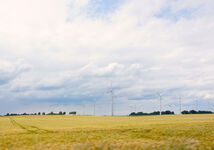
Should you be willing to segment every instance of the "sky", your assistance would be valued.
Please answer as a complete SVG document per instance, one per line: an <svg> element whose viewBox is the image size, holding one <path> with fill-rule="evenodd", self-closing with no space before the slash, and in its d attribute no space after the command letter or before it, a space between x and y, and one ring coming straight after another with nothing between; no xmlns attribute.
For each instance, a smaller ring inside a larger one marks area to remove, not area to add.
<svg viewBox="0 0 214 150"><path fill-rule="evenodd" d="M110 115L111 109L111 97L109 93L111 82L114 93L114 107L115 115L126 115L133 111L153 112L159 110L158 92L162 94L162 104L163 110L172 110L179 113L179 98L181 96L182 110L197 109L214 111L214 0L208 0L10 0L0 1L0 115L11 113L63 111L75 111L79 114L92 115L94 104L96 115Z"/></svg>

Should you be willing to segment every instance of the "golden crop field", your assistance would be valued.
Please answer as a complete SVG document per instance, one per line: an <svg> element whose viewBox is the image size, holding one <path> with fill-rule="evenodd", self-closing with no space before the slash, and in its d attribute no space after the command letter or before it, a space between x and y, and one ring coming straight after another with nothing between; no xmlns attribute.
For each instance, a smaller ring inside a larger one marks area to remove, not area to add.
<svg viewBox="0 0 214 150"><path fill-rule="evenodd" d="M171 116L155 116L133 117L116 117L82 116L24 116L4 117L0 117L0 150L80 150L107 150L116 149L121 150L159 149L157 150L166 149L214 149L214 115L175 115Z"/></svg>

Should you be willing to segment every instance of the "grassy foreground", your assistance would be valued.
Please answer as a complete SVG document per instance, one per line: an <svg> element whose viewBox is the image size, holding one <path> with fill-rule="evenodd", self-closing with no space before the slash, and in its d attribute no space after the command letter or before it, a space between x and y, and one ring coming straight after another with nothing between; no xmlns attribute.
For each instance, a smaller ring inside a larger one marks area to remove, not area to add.
<svg viewBox="0 0 214 150"><path fill-rule="evenodd" d="M120 150L145 149L214 149L214 115L175 115L173 116L155 116L133 117L105 117L83 116L26 116L4 117L0 117L0 150L57 150L68 150L72 149L77 150L100 150L102 149L107 150L116 149Z"/></svg>

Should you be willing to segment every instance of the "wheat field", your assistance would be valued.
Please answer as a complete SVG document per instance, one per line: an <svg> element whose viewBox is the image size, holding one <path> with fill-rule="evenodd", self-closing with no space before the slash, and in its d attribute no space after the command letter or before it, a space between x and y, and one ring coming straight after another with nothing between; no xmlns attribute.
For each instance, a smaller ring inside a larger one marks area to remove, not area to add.
<svg viewBox="0 0 214 150"><path fill-rule="evenodd" d="M214 149L214 115L183 115L161 116L126 117L115 117L93 116L50 116L26 116L0 117L0 150L104 150L110 150L114 149L119 150L127 150L156 149L160 150L165 149Z"/></svg>

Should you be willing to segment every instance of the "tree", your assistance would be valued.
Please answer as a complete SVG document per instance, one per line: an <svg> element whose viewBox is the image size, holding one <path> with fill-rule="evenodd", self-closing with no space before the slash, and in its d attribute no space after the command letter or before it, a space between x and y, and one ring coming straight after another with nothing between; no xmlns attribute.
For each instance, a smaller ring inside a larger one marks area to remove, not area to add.
<svg viewBox="0 0 214 150"><path fill-rule="evenodd" d="M61 111L60 110L59 115L63 115L63 112Z"/></svg>
<svg viewBox="0 0 214 150"><path fill-rule="evenodd" d="M174 114L174 112L172 112L168 110L167 111L163 111L162 114L167 114L165 115Z"/></svg>
<svg viewBox="0 0 214 150"><path fill-rule="evenodd" d="M45 112L43 112L42 115L45 115Z"/></svg>
<svg viewBox="0 0 214 150"><path fill-rule="evenodd" d="M136 116L136 114L137 113L133 112L129 115L132 116Z"/></svg>
<svg viewBox="0 0 214 150"><path fill-rule="evenodd" d="M73 112L69 112L70 115L76 115L76 112L74 110Z"/></svg>
<svg viewBox="0 0 214 150"><path fill-rule="evenodd" d="M190 114L197 114L198 112L194 110L190 110L190 112L189 110Z"/></svg>
<svg viewBox="0 0 214 150"><path fill-rule="evenodd" d="M189 114L189 111L185 110L180 113L184 114Z"/></svg>

